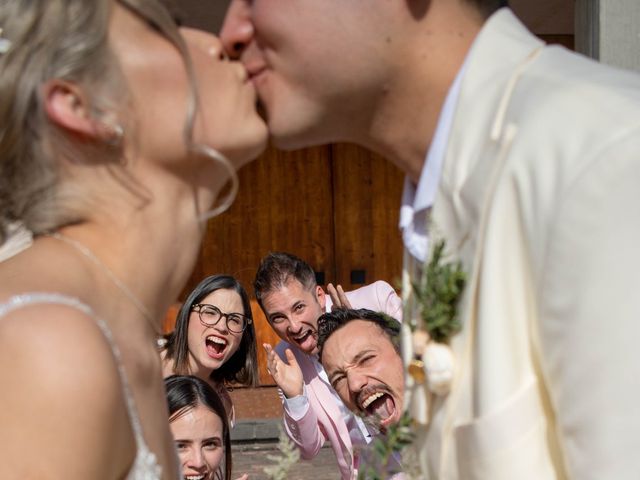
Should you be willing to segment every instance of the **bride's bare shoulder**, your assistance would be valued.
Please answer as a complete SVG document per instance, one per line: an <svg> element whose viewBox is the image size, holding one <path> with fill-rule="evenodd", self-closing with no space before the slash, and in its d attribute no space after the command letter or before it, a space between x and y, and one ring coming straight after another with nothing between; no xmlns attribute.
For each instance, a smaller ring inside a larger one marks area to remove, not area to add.
<svg viewBox="0 0 640 480"><path fill-rule="evenodd" d="M34 304L11 311L0 317L0 383L3 392L0 396L0 422L3 426L0 441L9 463L29 477L38 478L39 468L45 468L52 478L79 478L65 470L71 465L86 478L119 478L113 471L121 473L131 460L134 449L133 440L116 361L108 341L89 314L67 305L49 304ZM35 458L26 459L18 445L46 445ZM83 452L80 460L76 452Z"/></svg>
<svg viewBox="0 0 640 480"><path fill-rule="evenodd" d="M89 313L73 306L53 303L33 303L11 310L0 317L0 367L4 374L23 375L22 382L30 382L33 376L39 377L37 381L42 389L50 386L54 391L75 385L74 389L78 391L78 384L94 383L99 380L103 385L119 385L118 370L111 346L94 319Z"/></svg>

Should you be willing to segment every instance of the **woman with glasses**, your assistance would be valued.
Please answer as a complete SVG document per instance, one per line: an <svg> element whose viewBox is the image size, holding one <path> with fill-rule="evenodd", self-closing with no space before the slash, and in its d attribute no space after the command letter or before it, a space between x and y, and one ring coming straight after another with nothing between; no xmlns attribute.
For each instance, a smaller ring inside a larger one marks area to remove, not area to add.
<svg viewBox="0 0 640 480"><path fill-rule="evenodd" d="M223 400L232 425L234 421L234 412L231 400L227 390L227 384L234 383L249 386L255 386L257 382L257 360L255 334L249 299L245 289L234 277L227 275L214 275L206 278L190 293L177 315L175 330L166 337L167 341L162 351L164 375L194 375L211 384Z"/></svg>

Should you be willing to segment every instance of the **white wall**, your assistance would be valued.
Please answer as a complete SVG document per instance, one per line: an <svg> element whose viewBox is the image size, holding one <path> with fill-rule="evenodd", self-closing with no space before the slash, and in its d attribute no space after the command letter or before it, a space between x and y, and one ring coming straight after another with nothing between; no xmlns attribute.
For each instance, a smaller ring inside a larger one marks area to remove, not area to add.
<svg viewBox="0 0 640 480"><path fill-rule="evenodd" d="M576 50L608 64L640 72L640 0L576 0Z"/></svg>

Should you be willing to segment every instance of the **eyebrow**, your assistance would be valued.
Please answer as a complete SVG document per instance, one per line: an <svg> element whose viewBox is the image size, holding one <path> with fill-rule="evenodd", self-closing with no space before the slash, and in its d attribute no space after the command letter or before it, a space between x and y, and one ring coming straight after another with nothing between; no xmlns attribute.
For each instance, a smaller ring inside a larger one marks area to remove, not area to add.
<svg viewBox="0 0 640 480"><path fill-rule="evenodd" d="M221 308L216 305L208 303L196 303L192 306L211 307L212 307L220 311L221 313L229 315L237 315L246 316L245 314L238 312L224 312Z"/></svg>
<svg viewBox="0 0 640 480"><path fill-rule="evenodd" d="M281 311L277 311L268 315L268 319L271 320L272 318L276 318L280 316L286 316L286 314ZM305 300L298 300L292 304L289 308L290 311L293 311L298 305L306 303L303 301Z"/></svg>
<svg viewBox="0 0 640 480"><path fill-rule="evenodd" d="M353 363L359 363L362 358L363 357L368 354L375 351L373 348L369 348L360 352L354 356L352 364Z"/></svg>
<svg viewBox="0 0 640 480"><path fill-rule="evenodd" d="M355 364L359 363L362 358L369 353L376 351L371 348L360 351L358 354L356 354L350 364ZM331 373L327 372L327 375L330 383L333 383L333 377L338 374L344 373L344 368L340 368Z"/></svg>
<svg viewBox="0 0 640 480"><path fill-rule="evenodd" d="M220 436L214 436L210 437L206 437L201 440L203 442L214 440L218 440L222 441L222 437ZM195 440L193 439L183 439L175 438L174 440L175 442L188 443L190 444L195 442Z"/></svg>
<svg viewBox="0 0 640 480"><path fill-rule="evenodd" d="M275 318L281 317L285 315L281 312L279 311L271 313L267 317L269 321L271 321Z"/></svg>

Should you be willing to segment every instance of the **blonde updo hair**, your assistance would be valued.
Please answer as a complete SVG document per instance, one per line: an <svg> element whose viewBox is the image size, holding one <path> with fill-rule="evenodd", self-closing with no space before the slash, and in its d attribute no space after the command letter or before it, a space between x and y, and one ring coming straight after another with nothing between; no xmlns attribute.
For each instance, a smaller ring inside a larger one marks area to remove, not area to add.
<svg viewBox="0 0 640 480"><path fill-rule="evenodd" d="M88 207L83 205L81 187L61 180L59 159L63 158L71 162L87 164L104 164L122 170L123 146L96 142L79 141L49 121L44 111L43 84L52 79L66 80L82 86L93 113L98 119L106 112L121 111L127 102L127 85L108 42L109 22L112 8L116 1L148 22L177 47L183 56L192 87L184 133L187 144L193 151L202 151L204 147L193 144L192 135L197 103L196 83L186 46L174 22L166 8L156 0L0 0L0 20L1 36L10 42L9 50L0 54L0 246L6 239L9 226L19 222L35 235L82 221ZM135 125L124 124L128 139L135 134ZM234 177L235 172L225 165Z"/></svg>

